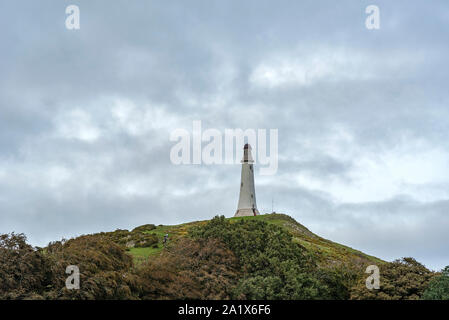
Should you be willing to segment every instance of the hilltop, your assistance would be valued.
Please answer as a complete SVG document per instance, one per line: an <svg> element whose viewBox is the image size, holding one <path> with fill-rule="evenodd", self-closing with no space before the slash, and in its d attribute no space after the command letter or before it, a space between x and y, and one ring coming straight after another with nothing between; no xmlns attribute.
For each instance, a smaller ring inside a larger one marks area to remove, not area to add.
<svg viewBox="0 0 449 320"><path fill-rule="evenodd" d="M293 241L299 243L311 253L315 255L321 264L331 266L335 264L351 264L357 266L361 265L380 264L385 262L380 259L349 247L323 238L315 234L291 217L285 214L272 213L263 215L227 218L231 223L243 220L250 220L263 221L283 228L293 236ZM204 220L169 226L165 225L154 226L150 225L145 225L134 229L131 233L140 232L147 235L155 235L155 241L147 246L132 247L127 249L137 262L158 254L162 251L163 247L162 241L165 234L169 234L171 241L175 241L188 235L189 229L204 225L210 220ZM115 232L122 232L120 230Z"/></svg>

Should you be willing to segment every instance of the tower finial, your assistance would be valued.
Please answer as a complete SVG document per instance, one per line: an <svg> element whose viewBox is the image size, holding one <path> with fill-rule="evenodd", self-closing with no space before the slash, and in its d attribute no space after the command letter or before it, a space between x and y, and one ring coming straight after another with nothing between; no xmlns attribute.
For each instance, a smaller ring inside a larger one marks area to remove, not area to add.
<svg viewBox="0 0 449 320"><path fill-rule="evenodd" d="M243 160L242 158L241 163L245 163L246 162L250 163L254 163L254 161L252 157L252 154L251 149L252 151L251 145L247 143L247 144L244 145L244 149Z"/></svg>

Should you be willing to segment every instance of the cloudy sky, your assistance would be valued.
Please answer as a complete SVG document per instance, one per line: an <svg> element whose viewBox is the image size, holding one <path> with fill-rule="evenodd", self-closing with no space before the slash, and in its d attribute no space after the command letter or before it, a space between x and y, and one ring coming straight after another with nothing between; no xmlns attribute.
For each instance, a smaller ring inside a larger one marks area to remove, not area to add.
<svg viewBox="0 0 449 320"><path fill-rule="evenodd" d="M32 244L42 246L50 241L88 233L134 227L145 223L174 224L210 218L217 214L232 216L237 207L240 173L240 165L172 165L169 156L172 145L169 136L177 127L192 131L192 121L201 119L203 128L279 129L279 169L274 176L255 176L258 205L260 212L271 212L273 198L275 211L289 214L317 234L387 260L411 255L433 270L449 264L449 60L449 5L447 1L339 1L337 6L334 1L212 1L11 1L0 2L0 233L25 232ZM71 3L80 7L81 29L67 31L65 9ZM365 7L374 3L380 7L380 30L367 30Z"/></svg>

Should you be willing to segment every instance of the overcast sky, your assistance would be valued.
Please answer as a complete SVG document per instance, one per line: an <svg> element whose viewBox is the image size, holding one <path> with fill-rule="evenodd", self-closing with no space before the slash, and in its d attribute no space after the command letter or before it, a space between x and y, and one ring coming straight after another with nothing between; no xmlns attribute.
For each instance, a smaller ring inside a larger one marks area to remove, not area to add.
<svg viewBox="0 0 449 320"><path fill-rule="evenodd" d="M208 219L217 214L232 216L237 207L240 178L240 165L173 165L169 158L171 146L170 133L177 128L192 130L192 121L201 119L203 128L279 129L279 170L272 176L255 176L258 205L260 212L270 212L273 198L275 211L289 214L316 234L387 260L411 256L434 270L449 264L449 3L445 1L337 1L230 1L13 1L0 1L0 233L24 232L32 244L42 246L53 240L102 231L133 228L146 223L171 224ZM65 8L71 4L79 5L81 15L81 30L67 30ZM380 7L380 30L367 30L365 7L374 3Z"/></svg>

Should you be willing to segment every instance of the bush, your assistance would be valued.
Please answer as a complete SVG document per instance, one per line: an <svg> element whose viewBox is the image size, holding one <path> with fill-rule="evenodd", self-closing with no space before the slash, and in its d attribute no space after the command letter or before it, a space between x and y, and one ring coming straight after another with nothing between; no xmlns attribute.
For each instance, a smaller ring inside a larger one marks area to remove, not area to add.
<svg viewBox="0 0 449 320"><path fill-rule="evenodd" d="M160 255L140 266L136 271L137 289L140 298L145 299L229 299L238 278L238 263L233 253L217 240L198 240L182 239Z"/></svg>
<svg viewBox="0 0 449 320"><path fill-rule="evenodd" d="M414 259L409 257L396 260L393 262L384 264L379 266L380 272L380 289L374 289L370 290L366 288L365 279L361 279L355 287L351 291L351 299L362 300L415 300L420 299L424 291L428 286L430 280L434 274Z"/></svg>
<svg viewBox="0 0 449 320"><path fill-rule="evenodd" d="M317 299L330 298L330 292L326 284L313 275L317 268L312 258L302 246L292 241L292 236L280 227L261 221L243 219L233 223L223 217L217 216L205 225L191 230L191 237L198 239L216 239L225 244L235 255L239 261L240 269L243 275L233 291L232 298L243 299Z"/></svg>
<svg viewBox="0 0 449 320"><path fill-rule="evenodd" d="M424 300L449 300L449 266L446 266L441 272L441 274L432 278L427 289L424 292L421 298Z"/></svg>
<svg viewBox="0 0 449 320"><path fill-rule="evenodd" d="M153 224L146 224L141 226L140 226L133 229L132 232L143 232L150 231L156 228L157 227Z"/></svg>
<svg viewBox="0 0 449 320"><path fill-rule="evenodd" d="M51 280L51 276L48 271L49 267L49 262L40 250L35 249L30 245L26 243L26 235L13 233L9 234L0 234L0 299L37 299L41 298L44 290Z"/></svg>
<svg viewBox="0 0 449 320"><path fill-rule="evenodd" d="M52 284L49 291L46 294L46 298L53 299L133 299L130 287L129 272L132 266L132 258L125 251L122 247L111 241L108 237L99 234L83 236L66 241L61 241L50 243L46 250L46 254L51 263ZM67 266L76 265L80 271L80 290L68 290L65 286L65 281L68 276L65 272Z"/></svg>
<svg viewBox="0 0 449 320"><path fill-rule="evenodd" d="M364 270L356 265L345 263L346 264L341 264L319 268L315 273L320 280L325 283L328 288L328 294L331 299L340 300L349 300L351 292L351 288L356 284L360 276L364 274Z"/></svg>
<svg viewBox="0 0 449 320"><path fill-rule="evenodd" d="M125 248L136 247L150 247L153 245L158 243L158 237L154 234L147 233L145 232L154 229L154 225L149 224L136 228L131 232L127 230L121 230L119 229L113 232L104 232L96 234L96 236L102 236L107 238L111 241Z"/></svg>

